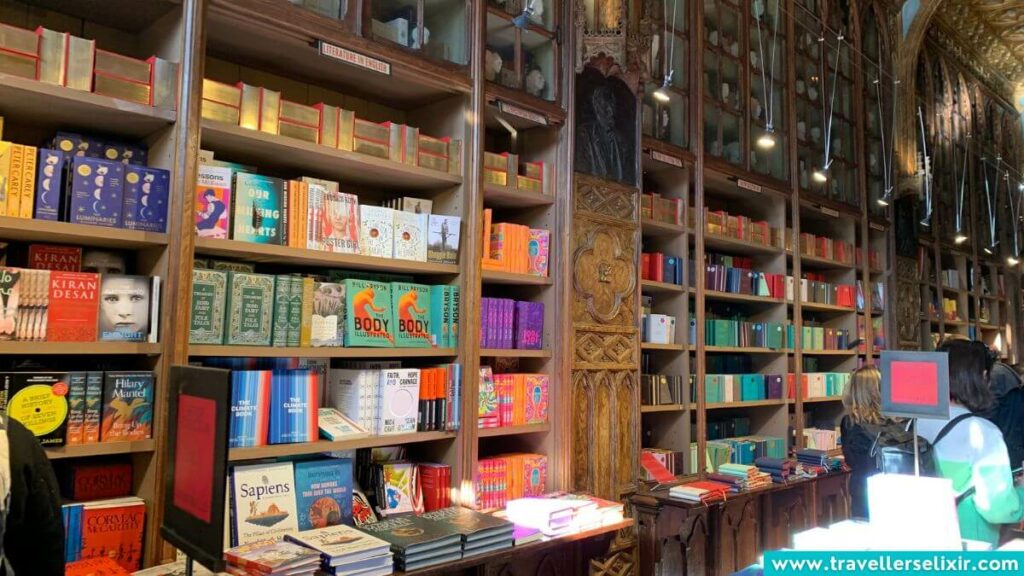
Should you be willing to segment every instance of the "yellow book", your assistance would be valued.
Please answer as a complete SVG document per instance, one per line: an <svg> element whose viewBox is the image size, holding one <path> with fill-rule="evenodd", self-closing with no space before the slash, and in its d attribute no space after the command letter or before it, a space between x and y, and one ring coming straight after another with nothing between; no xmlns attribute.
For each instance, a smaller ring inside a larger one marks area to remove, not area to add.
<svg viewBox="0 0 1024 576"><path fill-rule="evenodd" d="M32 146L24 146L24 152L22 190L19 217L29 219L33 217L36 180L37 154L37 148Z"/></svg>
<svg viewBox="0 0 1024 576"><path fill-rule="evenodd" d="M6 207L6 216L17 217L20 212L20 205L23 175L24 153L24 146L17 144L12 144Z"/></svg>
<svg viewBox="0 0 1024 576"><path fill-rule="evenodd" d="M9 142L0 141L0 216L6 215L7 196L10 189L10 161L14 145Z"/></svg>

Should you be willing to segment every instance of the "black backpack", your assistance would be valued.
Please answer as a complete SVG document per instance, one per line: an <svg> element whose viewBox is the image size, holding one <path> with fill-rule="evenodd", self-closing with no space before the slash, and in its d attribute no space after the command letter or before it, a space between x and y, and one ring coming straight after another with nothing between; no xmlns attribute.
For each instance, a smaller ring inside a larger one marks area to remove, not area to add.
<svg viewBox="0 0 1024 576"><path fill-rule="evenodd" d="M914 475L915 471L915 465L914 440L912 435L905 435L895 436L879 432L876 436L870 453L876 460L876 468L883 473ZM920 475L925 476L937 476L935 465L934 448L954 427L962 421L975 415L968 413L956 417L949 421L938 433L933 443L918 435L917 442L917 457ZM908 421L907 427L908 431L912 421Z"/></svg>

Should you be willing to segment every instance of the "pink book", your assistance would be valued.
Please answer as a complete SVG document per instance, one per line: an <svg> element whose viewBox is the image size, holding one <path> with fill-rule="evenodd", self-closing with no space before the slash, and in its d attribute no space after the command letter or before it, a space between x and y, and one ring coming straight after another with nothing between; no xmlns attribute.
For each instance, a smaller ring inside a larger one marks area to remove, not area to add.
<svg viewBox="0 0 1024 576"><path fill-rule="evenodd" d="M547 413L548 407L548 376L544 374L525 374L526 395L525 414L527 424L542 424L547 422L548 417Z"/></svg>
<svg viewBox="0 0 1024 576"><path fill-rule="evenodd" d="M541 229L529 229L528 260L528 274L546 277L548 276L550 240L550 231Z"/></svg>

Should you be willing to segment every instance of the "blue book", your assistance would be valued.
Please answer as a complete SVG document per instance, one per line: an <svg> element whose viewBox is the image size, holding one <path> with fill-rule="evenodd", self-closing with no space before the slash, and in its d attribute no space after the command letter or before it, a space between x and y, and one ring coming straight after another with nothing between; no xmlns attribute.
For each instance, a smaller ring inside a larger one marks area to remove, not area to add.
<svg viewBox="0 0 1024 576"><path fill-rule="evenodd" d="M35 190L34 219L55 221L60 219L67 178L67 158L60 150L40 148L37 163L37 180Z"/></svg>
<svg viewBox="0 0 1024 576"><path fill-rule="evenodd" d="M274 371L271 384L270 407L269 444L316 442L319 436L318 421L318 408L319 404L318 381L316 374L308 370Z"/></svg>
<svg viewBox="0 0 1024 576"><path fill-rule="evenodd" d="M285 208L284 181L280 179L266 176L239 172L234 175L234 181L231 216L231 239L257 243L281 245L286 243L284 221Z"/></svg>
<svg viewBox="0 0 1024 576"><path fill-rule="evenodd" d="M123 201L124 164L100 159L77 156L71 159L70 169L71 173L71 188L67 198L68 204L67 219L72 223L112 227L122 227L123 223L122 205Z"/></svg>
<svg viewBox="0 0 1024 576"><path fill-rule="evenodd" d="M124 227L128 229L161 233L166 232L169 190L169 172L166 170L133 165L127 165L125 169L125 181L123 191L123 203Z"/></svg>
<svg viewBox="0 0 1024 576"><path fill-rule="evenodd" d="M341 524L352 525L352 460L347 458L331 459L300 462L295 463L296 500L298 513L298 529L302 531Z"/></svg>
<svg viewBox="0 0 1024 576"><path fill-rule="evenodd" d="M267 445L268 435L269 409L272 373L268 370L243 370L232 372L231 404L229 436L229 448L237 448Z"/></svg>

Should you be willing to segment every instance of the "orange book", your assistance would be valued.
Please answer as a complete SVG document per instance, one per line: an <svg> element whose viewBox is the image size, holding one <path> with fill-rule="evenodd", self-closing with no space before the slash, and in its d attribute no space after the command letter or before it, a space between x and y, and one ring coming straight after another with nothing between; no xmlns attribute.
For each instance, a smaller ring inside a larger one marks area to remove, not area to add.
<svg viewBox="0 0 1024 576"><path fill-rule="evenodd" d="M492 259L490 246L492 229L492 209L484 209L484 229L483 236L484 240L483 245L482 256L485 261Z"/></svg>
<svg viewBox="0 0 1024 576"><path fill-rule="evenodd" d="M511 246L511 237L508 230L509 225L505 223L497 223L493 228L490 239L490 253L492 259L500 270L508 271L509 253Z"/></svg>
<svg viewBox="0 0 1024 576"><path fill-rule="evenodd" d="M308 238L310 233L309 228L309 213L309 184L305 181L301 182L300 195L300 202L302 209L303 218L301 220L300 248L308 248Z"/></svg>
<svg viewBox="0 0 1024 576"><path fill-rule="evenodd" d="M87 503L82 512L82 558L107 557L113 559L123 568L131 572L141 568L141 559L143 548L143 531L145 519L145 502L137 498L127 498L105 501Z"/></svg>
<svg viewBox="0 0 1024 576"><path fill-rule="evenodd" d="M66 564L65 569L65 576L130 576L131 572L127 571L116 562L106 557L99 557L76 561Z"/></svg>
<svg viewBox="0 0 1024 576"><path fill-rule="evenodd" d="M529 227L524 225L518 225L518 243L516 269L517 272L525 274L528 270L528 254L529 232Z"/></svg>

